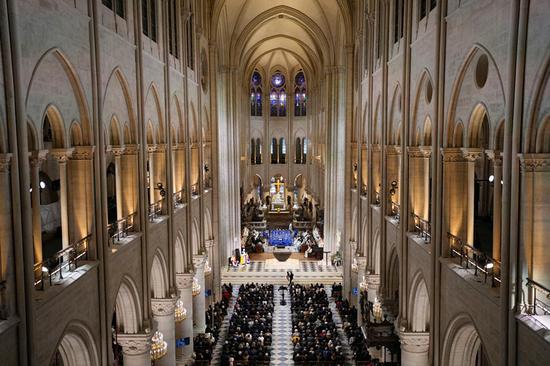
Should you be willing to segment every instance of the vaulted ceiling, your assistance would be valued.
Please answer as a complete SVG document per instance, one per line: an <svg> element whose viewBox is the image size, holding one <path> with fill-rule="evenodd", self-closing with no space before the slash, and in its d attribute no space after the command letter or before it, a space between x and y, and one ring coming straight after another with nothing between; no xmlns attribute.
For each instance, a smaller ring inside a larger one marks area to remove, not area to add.
<svg viewBox="0 0 550 366"><path fill-rule="evenodd" d="M236 66L247 73L256 67L268 73L277 67L290 72L302 67L310 75L319 75L324 66L341 64L345 44L350 44L351 33L345 29L351 29L348 0L215 0L213 6L213 26L212 33L216 38L222 64Z"/></svg>

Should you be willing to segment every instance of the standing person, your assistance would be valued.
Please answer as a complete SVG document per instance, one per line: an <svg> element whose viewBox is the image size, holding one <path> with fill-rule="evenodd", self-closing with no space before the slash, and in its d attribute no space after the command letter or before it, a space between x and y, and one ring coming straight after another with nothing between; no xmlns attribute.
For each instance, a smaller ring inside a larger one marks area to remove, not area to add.
<svg viewBox="0 0 550 366"><path fill-rule="evenodd" d="M292 271L290 271L289 274L289 286L291 286L293 282L294 275Z"/></svg>

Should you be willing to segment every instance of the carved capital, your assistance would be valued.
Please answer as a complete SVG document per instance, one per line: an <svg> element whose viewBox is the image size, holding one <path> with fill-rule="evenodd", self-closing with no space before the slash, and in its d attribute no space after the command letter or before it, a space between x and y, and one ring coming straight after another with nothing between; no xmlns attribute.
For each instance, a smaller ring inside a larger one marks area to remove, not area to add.
<svg viewBox="0 0 550 366"><path fill-rule="evenodd" d="M212 239L206 239L205 242L205 246L206 248L210 248L214 246L214 240Z"/></svg>
<svg viewBox="0 0 550 366"><path fill-rule="evenodd" d="M71 148L67 149L54 149L50 150L50 155L56 159L60 164L65 163L66 163L71 156L72 156L74 149L75 148Z"/></svg>
<svg viewBox="0 0 550 366"><path fill-rule="evenodd" d="M151 308L153 315L158 316L173 316L175 309L176 298L151 298Z"/></svg>
<svg viewBox="0 0 550 366"><path fill-rule="evenodd" d="M377 151L381 151L381 146L378 144L372 144L371 147L371 151L375 152Z"/></svg>
<svg viewBox="0 0 550 366"><path fill-rule="evenodd" d="M33 151L33 152L29 154L29 161L32 168L40 168L41 164L47 159L48 150L40 150L36 151Z"/></svg>
<svg viewBox="0 0 550 366"><path fill-rule="evenodd" d="M111 153L116 157L118 157L122 156L125 152L125 147L119 146L112 146L110 149Z"/></svg>
<svg viewBox="0 0 550 366"><path fill-rule="evenodd" d="M465 161L461 148L441 148L441 153L443 158L443 162L463 162Z"/></svg>
<svg viewBox="0 0 550 366"><path fill-rule="evenodd" d="M431 156L432 151L430 146L411 146L407 147L408 156L411 158L430 158Z"/></svg>
<svg viewBox="0 0 550 366"><path fill-rule="evenodd" d="M494 166L502 166L502 152L491 150L486 150L485 152L488 158L488 159L492 161Z"/></svg>
<svg viewBox="0 0 550 366"><path fill-rule="evenodd" d="M176 287L180 290L184 290L188 289L189 291L192 287L193 279L193 274L191 273L176 273Z"/></svg>
<svg viewBox="0 0 550 366"><path fill-rule="evenodd" d="M544 153L539 153L537 154L518 154L520 161L520 167L522 172L546 172L550 171L550 154Z"/></svg>
<svg viewBox="0 0 550 366"><path fill-rule="evenodd" d="M150 352L151 342L151 335L147 333L143 334L118 334L116 338L117 342L123 349L123 353L127 355L139 355Z"/></svg>
<svg viewBox="0 0 550 366"><path fill-rule="evenodd" d="M399 155L401 152L401 146L397 145L387 145L385 146L386 154L389 155Z"/></svg>
<svg viewBox="0 0 550 366"><path fill-rule="evenodd" d="M464 158L469 162L474 162L481 157L483 153L483 149L479 148L461 148L462 153Z"/></svg>
<svg viewBox="0 0 550 366"><path fill-rule="evenodd" d="M370 274L366 275L366 278L369 288L377 289L380 285L380 275L376 274Z"/></svg>
<svg viewBox="0 0 550 366"><path fill-rule="evenodd" d="M126 144L125 147L124 154L127 155L137 155L139 150L139 145L137 144Z"/></svg>
<svg viewBox="0 0 550 366"><path fill-rule="evenodd" d="M73 152L71 156L70 157L71 160L92 160L95 149L95 146L78 146L76 147L75 147Z"/></svg>
<svg viewBox="0 0 550 366"><path fill-rule="evenodd" d="M206 263L207 258L205 255L201 254L197 255L194 255L193 258L193 265L196 273L203 270Z"/></svg>
<svg viewBox="0 0 550 366"><path fill-rule="evenodd" d="M427 353L429 350L430 337L428 332L399 332L399 336L401 345L403 350L410 353Z"/></svg>
<svg viewBox="0 0 550 366"><path fill-rule="evenodd" d="M356 259L357 265L359 270L363 270L366 268L367 262L367 257L361 256L357 256Z"/></svg>
<svg viewBox="0 0 550 366"><path fill-rule="evenodd" d="M11 166L11 162L12 154L10 153L6 153L4 154L0 154L0 172L3 173L9 172Z"/></svg>

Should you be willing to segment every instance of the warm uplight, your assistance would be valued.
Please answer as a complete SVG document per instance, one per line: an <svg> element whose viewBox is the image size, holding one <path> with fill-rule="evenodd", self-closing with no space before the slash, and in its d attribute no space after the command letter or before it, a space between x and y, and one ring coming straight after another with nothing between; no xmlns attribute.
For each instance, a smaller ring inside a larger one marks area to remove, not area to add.
<svg viewBox="0 0 550 366"><path fill-rule="evenodd" d="M192 290L192 294L193 296L197 296L200 292L201 291L201 287L196 278L193 278Z"/></svg>
<svg viewBox="0 0 550 366"><path fill-rule="evenodd" d="M187 319L187 311L184 306L182 301L180 300L178 300L175 305L175 321L179 323L180 322L186 319Z"/></svg>
<svg viewBox="0 0 550 366"><path fill-rule="evenodd" d="M153 336L151 340L151 351L150 349L151 360L157 360L161 358L166 355L167 351L167 344L168 343L163 340L163 335L160 331L156 331Z"/></svg>

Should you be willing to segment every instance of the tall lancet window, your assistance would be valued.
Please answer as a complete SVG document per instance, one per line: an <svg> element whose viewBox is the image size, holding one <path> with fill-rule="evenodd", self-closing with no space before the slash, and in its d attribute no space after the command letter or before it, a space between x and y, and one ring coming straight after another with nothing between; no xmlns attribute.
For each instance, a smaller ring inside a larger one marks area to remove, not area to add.
<svg viewBox="0 0 550 366"><path fill-rule="evenodd" d="M287 99L286 90L285 92L286 81L284 75L278 71L273 74L271 81L270 104L270 115L273 117L282 117L286 116Z"/></svg>
<svg viewBox="0 0 550 366"><path fill-rule="evenodd" d="M256 70L252 73L251 82L250 92L251 110L251 116L262 116L262 79L260 73Z"/></svg>
<svg viewBox="0 0 550 366"><path fill-rule="evenodd" d="M306 88L306 82L304 73L300 70L296 75L295 80L295 106L294 115L298 117L306 116L306 103L307 99Z"/></svg>

